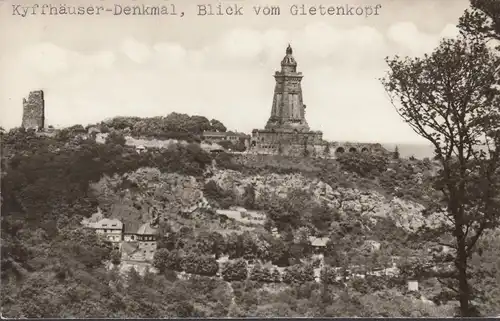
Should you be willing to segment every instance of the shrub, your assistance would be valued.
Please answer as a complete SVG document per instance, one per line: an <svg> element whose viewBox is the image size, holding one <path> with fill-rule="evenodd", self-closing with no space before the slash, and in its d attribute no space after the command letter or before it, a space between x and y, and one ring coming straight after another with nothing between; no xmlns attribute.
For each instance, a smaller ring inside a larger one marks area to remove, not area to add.
<svg viewBox="0 0 500 321"><path fill-rule="evenodd" d="M315 280L314 271L312 265L307 265L297 264L290 267L285 268L283 278L283 282L290 284L293 283L303 283L310 282Z"/></svg>
<svg viewBox="0 0 500 321"><path fill-rule="evenodd" d="M261 266L260 264L256 264L252 270L250 276L250 280L258 282L269 283L275 282L275 281L272 274L270 269L266 267Z"/></svg>
<svg viewBox="0 0 500 321"><path fill-rule="evenodd" d="M329 266L326 266L321 270L320 275L321 281L327 284L338 284L337 277L340 276L337 271L333 268Z"/></svg>
<svg viewBox="0 0 500 321"><path fill-rule="evenodd" d="M119 265L121 262L121 255L120 251L116 250L113 250L111 253L111 263L115 265Z"/></svg>
<svg viewBox="0 0 500 321"><path fill-rule="evenodd" d="M348 171L356 173L364 177L371 177L386 171L388 165L388 161L387 157L381 155L364 153L345 153L338 156L337 160L340 164L342 169Z"/></svg>
<svg viewBox="0 0 500 321"><path fill-rule="evenodd" d="M247 264L245 260L240 259L234 262L228 262L222 271L222 275L225 281L241 281L246 279L248 274L247 268Z"/></svg>
<svg viewBox="0 0 500 321"><path fill-rule="evenodd" d="M155 253L153 261L153 266L161 272L167 270L171 270L176 271L180 269L180 258L177 251L170 251L165 248L159 248Z"/></svg>
<svg viewBox="0 0 500 321"><path fill-rule="evenodd" d="M106 138L105 141L106 144L112 144L117 145L124 146L126 142L124 135L117 131L111 131Z"/></svg>
<svg viewBox="0 0 500 321"><path fill-rule="evenodd" d="M181 265L182 270L188 273L209 276L215 276L218 271L218 264L214 257L208 256L203 256L196 253L190 253L182 258Z"/></svg>

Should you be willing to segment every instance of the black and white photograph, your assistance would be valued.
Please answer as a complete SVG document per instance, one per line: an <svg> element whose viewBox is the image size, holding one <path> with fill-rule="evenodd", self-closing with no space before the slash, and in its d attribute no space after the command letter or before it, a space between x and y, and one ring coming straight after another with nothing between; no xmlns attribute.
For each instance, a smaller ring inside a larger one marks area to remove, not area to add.
<svg viewBox="0 0 500 321"><path fill-rule="evenodd" d="M0 0L0 89L1 317L12 319L43 318L149 318L421 318L500 317L500 149L500 37L500 0L237 0Z"/></svg>

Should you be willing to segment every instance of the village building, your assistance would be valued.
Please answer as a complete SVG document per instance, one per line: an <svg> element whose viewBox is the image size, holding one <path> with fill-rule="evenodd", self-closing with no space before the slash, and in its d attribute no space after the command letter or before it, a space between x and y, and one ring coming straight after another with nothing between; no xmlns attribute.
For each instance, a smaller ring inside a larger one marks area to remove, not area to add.
<svg viewBox="0 0 500 321"><path fill-rule="evenodd" d="M109 241L112 242L115 247L119 247L119 243L122 241L123 227L122 222L116 219L112 219L104 218L93 225L93 229L95 230L98 235L102 235L104 237Z"/></svg>
<svg viewBox="0 0 500 321"><path fill-rule="evenodd" d="M329 238L327 237L320 237L322 238L312 236L308 238L310 239L309 240L313 249L313 252L316 254L323 254L326 248L327 242L328 244Z"/></svg>
<svg viewBox="0 0 500 321"><path fill-rule="evenodd" d="M152 260L155 252L157 248L157 236L158 230L149 223L146 223L141 226L137 232L138 246L138 250L143 252L145 260Z"/></svg>
<svg viewBox="0 0 500 321"><path fill-rule="evenodd" d="M136 146L136 151L139 155L140 154L147 152L147 148L143 145L140 145Z"/></svg>
<svg viewBox="0 0 500 321"><path fill-rule="evenodd" d="M226 132L216 132L206 131L202 133L202 138L207 141L215 142L220 141L230 141L234 143L237 143L241 141L249 140L250 136L246 134L242 133L234 132L230 131Z"/></svg>
<svg viewBox="0 0 500 321"><path fill-rule="evenodd" d="M137 235L136 233L138 229L137 230L137 225L134 229L134 226L131 224L124 224L124 228L123 239L124 242L136 242L137 240Z"/></svg>
<svg viewBox="0 0 500 321"><path fill-rule="evenodd" d="M153 260L157 247L157 236L158 232L157 228L153 226L149 223L144 223L146 224L141 225L138 230L132 233L128 231L124 234L124 241L121 247L123 260L138 261L149 261Z"/></svg>
<svg viewBox="0 0 500 321"><path fill-rule="evenodd" d="M99 235L113 244L115 248L121 251L123 260L138 261L144 262L153 260L157 247L157 241L158 229L150 222L142 224L138 229L129 224L123 224L120 220L116 219L104 218L99 208L98 212L94 213L90 218L83 219L81 223L86 228L92 229Z"/></svg>

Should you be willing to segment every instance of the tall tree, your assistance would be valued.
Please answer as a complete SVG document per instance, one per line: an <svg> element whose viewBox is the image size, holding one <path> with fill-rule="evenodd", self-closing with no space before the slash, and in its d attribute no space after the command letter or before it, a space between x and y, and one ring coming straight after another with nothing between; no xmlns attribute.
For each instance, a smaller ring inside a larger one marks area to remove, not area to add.
<svg viewBox="0 0 500 321"><path fill-rule="evenodd" d="M475 297L470 282L470 257L474 253L477 242L484 232L497 226L499 222L499 203L495 196L499 193L498 174L500 159L500 153L495 150L500 143L500 116L495 102L499 94L497 87L499 77L496 70L500 64L499 60L488 47L484 38L466 35L453 40L443 40L432 53L421 58L405 58L395 57L386 59L390 70L382 82L400 116L418 134L430 142L435 147L436 159L440 161L441 168L436 180L436 188L441 191L442 198L437 200L435 210L429 209L433 214L441 217L445 223L432 225L428 224L425 230L420 231L419 237L428 241L443 242L443 236L449 236L453 241L446 245L453 248L451 270L439 274L444 284L456 291L456 297L460 303L461 316L470 316L474 314L470 301ZM436 261L431 266L437 266Z"/></svg>
<svg viewBox="0 0 500 321"><path fill-rule="evenodd" d="M464 14L460 19L459 26L462 32L464 32L470 35L474 35L490 39L500 40L500 0L471 0L471 9L466 10Z"/></svg>

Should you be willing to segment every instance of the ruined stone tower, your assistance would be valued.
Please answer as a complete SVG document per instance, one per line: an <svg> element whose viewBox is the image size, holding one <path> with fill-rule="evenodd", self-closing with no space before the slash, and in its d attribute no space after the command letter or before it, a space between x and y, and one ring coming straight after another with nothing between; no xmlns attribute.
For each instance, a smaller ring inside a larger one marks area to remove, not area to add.
<svg viewBox="0 0 500 321"><path fill-rule="evenodd" d="M303 76L301 72L297 72L297 63L293 56L293 51L290 45L288 45L285 56L281 62L281 71L276 71L274 76L276 81L272 106L271 115L264 129L288 129L300 131L309 131L309 127L305 118L305 107L302 94L301 83Z"/></svg>
<svg viewBox="0 0 500 321"><path fill-rule="evenodd" d="M25 128L43 129L45 124L45 119L44 110L45 106L44 97L44 93L41 89L37 91L31 91L27 99L23 97L23 110L22 127Z"/></svg>

